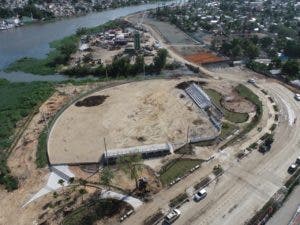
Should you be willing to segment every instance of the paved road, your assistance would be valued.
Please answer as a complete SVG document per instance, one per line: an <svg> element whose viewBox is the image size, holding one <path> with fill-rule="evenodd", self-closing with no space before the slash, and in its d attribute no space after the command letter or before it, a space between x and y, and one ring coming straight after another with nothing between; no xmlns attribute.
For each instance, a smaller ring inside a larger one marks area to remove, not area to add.
<svg viewBox="0 0 300 225"><path fill-rule="evenodd" d="M299 205L300 207L300 186L298 185L294 190L287 200L276 214L271 218L267 224L268 225L288 225L291 220L293 217L298 207Z"/></svg>
<svg viewBox="0 0 300 225"><path fill-rule="evenodd" d="M174 224L192 224L199 225L204 224L211 225L242 224L248 219L267 202L270 197L281 187L288 176L287 169L290 164L296 159L299 154L300 144L300 124L298 120L296 124L289 123L294 115L300 115L300 104L293 99L293 93L284 87L277 83L261 81L259 85L270 92L279 106L280 110L280 119L279 126L276 131L274 144L270 152L264 155L261 154L256 151L252 153L238 164L234 165L229 159L227 164L232 165L218 183L213 191L209 193L208 198L196 207L191 205ZM228 151L224 154L231 155ZM226 164L225 160L222 164Z"/></svg>

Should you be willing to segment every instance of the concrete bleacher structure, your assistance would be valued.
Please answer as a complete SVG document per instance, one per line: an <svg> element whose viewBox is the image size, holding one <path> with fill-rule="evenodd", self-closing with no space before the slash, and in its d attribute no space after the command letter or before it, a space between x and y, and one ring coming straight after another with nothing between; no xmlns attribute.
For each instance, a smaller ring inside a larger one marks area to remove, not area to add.
<svg viewBox="0 0 300 225"><path fill-rule="evenodd" d="M209 96L206 94L204 90L194 83L191 83L185 90L185 91L188 95L204 113L208 115L208 116L213 125L220 131L221 129L221 120L223 116L223 114L222 110L217 107L211 100ZM208 110L210 112L209 115L208 114Z"/></svg>
<svg viewBox="0 0 300 225"><path fill-rule="evenodd" d="M211 107L212 103L210 97L198 86L194 83L190 84L185 90L186 92L193 100L198 106L199 107L204 110L210 107Z"/></svg>

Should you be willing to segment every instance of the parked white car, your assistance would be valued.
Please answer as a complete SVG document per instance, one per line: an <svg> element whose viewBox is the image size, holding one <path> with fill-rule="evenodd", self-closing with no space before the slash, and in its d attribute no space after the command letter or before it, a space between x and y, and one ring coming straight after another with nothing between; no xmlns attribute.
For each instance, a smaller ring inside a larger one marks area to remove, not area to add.
<svg viewBox="0 0 300 225"><path fill-rule="evenodd" d="M253 79L249 79L248 82L248 83L255 84L256 84L256 80L252 78Z"/></svg>
<svg viewBox="0 0 300 225"><path fill-rule="evenodd" d="M193 197L193 198L195 201L199 201L205 198L207 194L207 191L205 189L201 189L201 190L196 192Z"/></svg>
<svg viewBox="0 0 300 225"><path fill-rule="evenodd" d="M176 209L173 209L172 211L165 216L165 221L167 224L171 224L176 220L178 219L181 214L180 210Z"/></svg>
<svg viewBox="0 0 300 225"><path fill-rule="evenodd" d="M298 101L300 101L300 94L295 94L295 99Z"/></svg>

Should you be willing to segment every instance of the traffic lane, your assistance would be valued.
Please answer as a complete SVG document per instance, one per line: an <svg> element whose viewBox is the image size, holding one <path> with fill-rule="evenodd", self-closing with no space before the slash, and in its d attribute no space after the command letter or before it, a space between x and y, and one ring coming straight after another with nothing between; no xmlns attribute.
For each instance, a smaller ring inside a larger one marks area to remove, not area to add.
<svg viewBox="0 0 300 225"><path fill-rule="evenodd" d="M279 224L286 225L290 222L297 210L298 206L300 206L300 186L298 185L290 195L283 205L272 217L267 223L267 225L277 225Z"/></svg>

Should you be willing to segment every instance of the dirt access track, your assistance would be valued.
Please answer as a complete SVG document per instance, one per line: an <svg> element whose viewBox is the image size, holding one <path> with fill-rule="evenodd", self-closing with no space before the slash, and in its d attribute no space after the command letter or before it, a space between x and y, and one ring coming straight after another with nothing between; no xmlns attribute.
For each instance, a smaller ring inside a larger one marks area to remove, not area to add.
<svg viewBox="0 0 300 225"><path fill-rule="evenodd" d="M214 135L216 131L209 121L185 94L185 92L175 87L178 84L186 80L186 79L158 80L151 80L129 83L99 91L78 101L66 109L55 122L50 132L48 140L48 151L49 159L51 164L68 164L95 163L99 161L103 154L105 149L104 144L105 139L108 150L153 144L160 144L169 142L174 143L186 141L187 130L189 126L189 135L194 135L206 137ZM91 96L100 96L102 97L96 106L81 106L85 102L90 103Z"/></svg>

